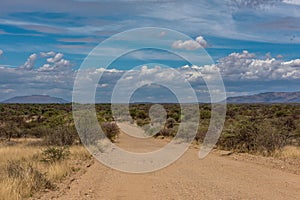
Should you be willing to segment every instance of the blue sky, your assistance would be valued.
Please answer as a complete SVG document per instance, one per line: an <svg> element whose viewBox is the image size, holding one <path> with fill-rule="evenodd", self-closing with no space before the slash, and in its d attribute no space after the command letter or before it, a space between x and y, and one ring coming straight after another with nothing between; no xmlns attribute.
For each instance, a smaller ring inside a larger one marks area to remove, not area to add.
<svg viewBox="0 0 300 200"><path fill-rule="evenodd" d="M88 53L102 41L120 32L134 28L151 27L161 27L181 32L196 40L200 36L205 40L205 45L199 43L210 55L223 76L226 91L228 96L232 96L270 91L300 91L300 0L294 0L224 0L183 1L165 0L148 0L144 1L136 0L101 1L95 0L54 0L50 1L42 0L38 1L30 0L1 0L0 12L0 101L14 96L36 94L44 94L61 97L71 101L74 78L77 70ZM106 76L97 90L97 96L108 100L115 80L128 70L136 66L148 63L158 63L182 70L182 73L189 74L189 68L181 68L189 63L166 52L148 49L124 56L113 63L110 67L116 71L105 72ZM193 80L191 84L197 91L203 91L205 87L200 80ZM182 41L177 48L188 48L196 43ZM143 94L142 90L137 96L147 98L148 90ZM163 101L168 101L161 96L158 98ZM198 92L199 99L204 95ZM123 46L128 45L124 41Z"/></svg>

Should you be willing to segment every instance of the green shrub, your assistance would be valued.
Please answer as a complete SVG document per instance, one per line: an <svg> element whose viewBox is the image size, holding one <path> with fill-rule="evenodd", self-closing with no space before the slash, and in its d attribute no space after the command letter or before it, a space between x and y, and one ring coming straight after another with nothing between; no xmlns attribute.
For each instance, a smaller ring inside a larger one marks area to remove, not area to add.
<svg viewBox="0 0 300 200"><path fill-rule="evenodd" d="M201 120L202 119L210 119L211 117L211 111L209 110L202 110L200 113Z"/></svg>
<svg viewBox="0 0 300 200"><path fill-rule="evenodd" d="M136 121L137 125L142 127L143 126L149 124L149 120L143 119L137 119Z"/></svg>
<svg viewBox="0 0 300 200"><path fill-rule="evenodd" d="M256 153L260 153L264 155L272 155L276 151L281 149L288 144L290 138L293 130L294 129L293 122L290 121L290 119L273 120L273 121L265 119L261 121L251 119L239 121L236 125L232 125L231 128L224 130L218 142L218 146L224 149L230 150L234 150L239 152Z"/></svg>
<svg viewBox="0 0 300 200"><path fill-rule="evenodd" d="M139 119L146 119L148 117L145 111L143 110L138 110L136 114L136 117Z"/></svg>
<svg viewBox="0 0 300 200"><path fill-rule="evenodd" d="M42 155L42 161L45 162L52 163L64 160L65 159L70 155L70 151L69 151L68 147L58 147L50 146L43 150Z"/></svg>

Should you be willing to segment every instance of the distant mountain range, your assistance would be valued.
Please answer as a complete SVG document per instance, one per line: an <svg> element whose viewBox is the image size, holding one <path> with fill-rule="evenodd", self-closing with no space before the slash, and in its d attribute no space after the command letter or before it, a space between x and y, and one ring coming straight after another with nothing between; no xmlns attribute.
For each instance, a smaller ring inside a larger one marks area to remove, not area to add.
<svg viewBox="0 0 300 200"><path fill-rule="evenodd" d="M228 97L227 99L227 103L300 103L300 92L267 92L265 93L261 93L252 95L244 96Z"/></svg>
<svg viewBox="0 0 300 200"><path fill-rule="evenodd" d="M300 103L300 91L298 92L270 92L262 93L251 95L244 96L228 97L227 99L227 103ZM71 103L61 98L53 97L46 95L32 95L30 96L19 96L11 98L1 102L0 103L4 103L11 104L15 103L24 104L60 104Z"/></svg>
<svg viewBox="0 0 300 200"><path fill-rule="evenodd" d="M69 103L69 102L61 98L53 97L46 95L33 95L29 96L19 96L8 99L0 103L14 104L12 103L27 104L60 104Z"/></svg>

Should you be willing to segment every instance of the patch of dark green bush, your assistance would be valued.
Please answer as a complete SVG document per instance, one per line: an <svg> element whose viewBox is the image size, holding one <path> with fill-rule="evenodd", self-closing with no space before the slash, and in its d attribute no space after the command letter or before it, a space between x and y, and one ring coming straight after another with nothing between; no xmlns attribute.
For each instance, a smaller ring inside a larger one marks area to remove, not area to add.
<svg viewBox="0 0 300 200"><path fill-rule="evenodd" d="M74 126L60 126L56 127L50 128L45 128L41 130L46 131L46 133L41 134L44 135L44 143L45 145L64 146L69 146L74 144L74 143L79 141L78 133L77 132Z"/></svg>
<svg viewBox="0 0 300 200"><path fill-rule="evenodd" d="M43 162L52 163L61 161L67 158L70 154L69 148L67 147L60 147L54 146L50 146L48 147L42 151L42 160Z"/></svg>

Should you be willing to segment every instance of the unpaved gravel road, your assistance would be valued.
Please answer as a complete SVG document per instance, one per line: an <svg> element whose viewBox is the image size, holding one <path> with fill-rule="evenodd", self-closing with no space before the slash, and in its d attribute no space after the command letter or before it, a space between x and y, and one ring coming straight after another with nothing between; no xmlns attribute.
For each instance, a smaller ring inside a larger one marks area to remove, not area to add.
<svg viewBox="0 0 300 200"><path fill-rule="evenodd" d="M60 199L64 200L95 199L114 199L118 200L149 199L250 199L268 199L272 200L279 199L300 199L300 175L293 174L285 171L244 161L236 160L216 153L212 153L203 160L198 160L198 149L191 147L182 157L170 166L159 171L143 174L131 174L119 172L109 168L96 161L82 176L75 180L66 188L55 194L48 193L43 199ZM136 152L142 152L155 150L166 144L166 140L152 139L143 140L134 138L123 133L120 137L118 145L123 148Z"/></svg>

